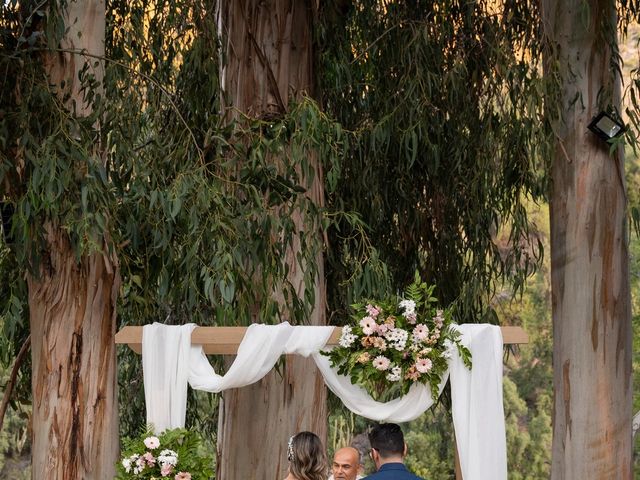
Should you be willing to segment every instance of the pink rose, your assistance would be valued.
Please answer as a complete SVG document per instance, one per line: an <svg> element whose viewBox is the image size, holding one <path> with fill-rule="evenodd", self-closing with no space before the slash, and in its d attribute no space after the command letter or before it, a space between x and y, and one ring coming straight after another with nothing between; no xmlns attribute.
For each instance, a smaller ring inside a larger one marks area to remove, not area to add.
<svg viewBox="0 0 640 480"><path fill-rule="evenodd" d="M370 354L367 352L363 352L358 356L357 361L359 363L365 363L369 361L370 359Z"/></svg>
<svg viewBox="0 0 640 480"><path fill-rule="evenodd" d="M405 379L416 380L420 377L420 373L417 371L415 365L414 365L409 368L405 374Z"/></svg>

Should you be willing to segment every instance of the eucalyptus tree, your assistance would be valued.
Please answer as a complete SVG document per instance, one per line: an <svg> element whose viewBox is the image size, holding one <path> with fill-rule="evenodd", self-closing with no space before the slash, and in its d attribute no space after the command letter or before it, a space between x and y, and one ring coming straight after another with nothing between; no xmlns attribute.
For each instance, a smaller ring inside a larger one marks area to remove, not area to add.
<svg viewBox="0 0 640 480"><path fill-rule="evenodd" d="M547 105L552 112L556 141L551 170L553 184L550 196L554 390L555 394L553 432L552 479L589 478L632 479L632 437L631 433L632 401L631 367L632 339L627 216L627 199L624 180L624 152L620 141L604 142L586 129L589 122L602 110L614 115L621 109L621 68L617 45L617 7L614 1L542 1L542 23L547 51L546 73L559 79L558 103ZM623 20L638 7L632 2L622 10Z"/></svg>
<svg viewBox="0 0 640 480"><path fill-rule="evenodd" d="M270 122L277 122L289 115L293 105L314 94L314 72L313 25L315 8L312 2L301 0L270 1L256 0L221 0L218 7L218 23L220 30L223 60L221 64L222 114L226 121L241 125L254 119ZM326 390L322 376L311 359L288 358L279 372L271 372L266 378L251 386L224 392L218 431L218 478L245 478L268 479L286 476L287 441L290 435L302 430L313 431L325 441L327 430L327 411ZM290 223L294 230L291 244L280 261L285 271L285 279L292 289L292 294L277 287L269 294L280 304L286 304L296 298L305 299L309 312L305 324L326 325L325 284L321 226L318 214L323 207L324 190L322 164L317 151L303 152L294 145L285 145L265 157L267 165L277 175L288 179L295 177L306 195L291 208L274 209L272 215ZM311 246L311 258L305 253L303 242ZM265 317L256 313L251 321L264 321Z"/></svg>
<svg viewBox="0 0 640 480"><path fill-rule="evenodd" d="M93 107L102 93L105 20L104 1L94 0L50 6L46 23L40 12L32 11L30 2L21 2L19 8L31 15L19 26L23 28L14 45L12 58L3 58L5 71L3 101L7 118L3 119L4 134L3 177L4 195L14 202L13 227L16 249L27 267L21 275L27 279L31 346L33 411L32 478L103 478L114 473L114 462L118 449L115 378L115 348L114 343L116 302L120 281L117 255L110 247L108 238L86 216L86 184L101 181L105 164L98 132L99 120ZM26 46L41 46L45 44L50 48L33 54L41 61L40 68L20 68L18 52ZM40 86L32 90L26 85L40 75ZM97 224L103 226L110 221L109 216L96 217ZM10 85L8 76L13 74L18 82ZM14 27L6 17L4 27ZM75 55L72 51L84 51L88 55Z"/></svg>
<svg viewBox="0 0 640 480"><path fill-rule="evenodd" d="M43 67L39 54L44 49L62 50L57 43L66 30L54 15L56 5L23 4L7 32L4 61L20 79L19 95L4 99L12 116L3 118L7 145L23 145L25 136L34 140L24 148L24 158L33 163L39 145L53 141L58 150L54 159L67 159L68 142L79 134L83 144L76 163L66 168L58 196L47 196L48 176L23 169L10 154L2 158L6 179L19 174L24 187L4 193L15 208L12 251L21 262L16 272L23 272L33 258L27 248L41 243L38 226L57 220L72 242L77 261L105 251L118 258L122 277L119 304L120 323L141 323L167 318L172 323L245 324L255 320L305 322L312 313L322 322L323 283L319 221L328 231L330 311L342 323L346 306L353 296L386 294L391 284L400 286L416 268L437 284L443 302L457 301L463 322L481 310L494 279L512 276L520 280L530 270L537 252L532 248L520 196L544 190L533 161L539 144L530 140L539 120L539 78L518 50L534 33L520 4L509 4L504 12L491 12L485 3L429 2L339 2L322 4L316 16L309 2L273 3L273 15L259 15L262 3L220 3L219 17L228 30L219 32L210 2L147 0L113 1L108 4L104 97L93 94L94 116L86 121L63 110L43 130L40 123L56 93L39 76L23 74ZM268 436L273 452L259 451L260 459L276 463L262 473L281 472L285 437L304 425L322 433L323 389L316 376L293 372L288 363L284 381L260 392L275 398L264 405L299 419L299 424L266 420L255 441ZM245 400L224 402L221 475L240 476L247 461L245 447L256 430L243 429L238 422L253 418L235 406L261 411ZM125 361L127 406L120 413L128 432L141 426L129 390L136 390L138 372ZM340 121L336 124L300 92L313 93L318 82L324 107ZM313 386L311 399L287 392L305 376ZM500 224L512 225L511 241L497 246L493 235ZM218 39L232 39L221 58L228 57L219 81ZM99 139L105 164L90 161L89 148ZM74 134L62 139L56 136L58 122L70 122ZM44 28L22 36L31 19L43 20ZM8 18L18 11L14 2L2 6ZM322 209L321 179L328 195L327 210ZM9 129L23 120L29 117L29 128ZM93 372L81 371L87 381L98 381ZM246 435L231 437L230 425ZM220 83L230 97L221 100ZM100 92L90 83L83 92ZM313 421L304 416L311 404ZM319 49L311 50L314 35Z"/></svg>

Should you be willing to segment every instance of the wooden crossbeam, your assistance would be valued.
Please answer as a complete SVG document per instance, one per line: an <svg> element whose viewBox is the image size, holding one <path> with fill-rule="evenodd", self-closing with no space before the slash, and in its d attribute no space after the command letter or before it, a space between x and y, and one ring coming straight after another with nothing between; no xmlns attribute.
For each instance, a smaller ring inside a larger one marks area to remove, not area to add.
<svg viewBox="0 0 640 480"><path fill-rule="evenodd" d="M236 354L239 345L244 337L247 327L196 327L192 333L192 344L202 344L205 354ZM141 353L142 335L142 326L126 326L116 334L115 344L126 344L137 353ZM501 328L504 344L528 344L528 335L521 327L503 326ZM327 346L337 345L343 327L335 327L334 331L329 340Z"/></svg>

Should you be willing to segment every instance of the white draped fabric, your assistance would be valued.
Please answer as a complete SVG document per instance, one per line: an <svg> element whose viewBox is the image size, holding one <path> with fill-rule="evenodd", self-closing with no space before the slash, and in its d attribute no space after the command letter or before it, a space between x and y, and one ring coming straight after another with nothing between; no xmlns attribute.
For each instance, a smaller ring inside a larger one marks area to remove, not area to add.
<svg viewBox="0 0 640 480"><path fill-rule="evenodd" d="M236 359L224 376L215 373L200 345L191 345L190 338L195 325L167 326L156 323L143 327L142 351L147 421L158 432L184 426L186 407L187 383L194 389L216 392L231 388L238 388L258 381L270 371L282 354L312 355L328 386L355 414L378 421L405 422L416 418L434 404L429 387L415 384L405 396L383 403L373 400L364 389L351 383L349 378L338 374L330 365L328 358L320 354L333 331L333 327L292 326L285 322L277 325L254 324L249 327L239 347ZM441 392L449 374L452 388L452 412L463 478L467 480L507 480L505 428L502 395L502 338L500 328L489 325L466 324L459 326L462 342L471 350L473 366L472 370L467 369L455 349L449 363L449 372L444 375L440 387Z"/></svg>
<svg viewBox="0 0 640 480"><path fill-rule="evenodd" d="M143 327L142 344L142 360L147 422L154 425L158 432L184 425L186 412L186 389L190 360L189 356L192 350L191 339L191 332L196 325L172 326L156 323Z"/></svg>
<svg viewBox="0 0 640 480"><path fill-rule="evenodd" d="M472 370L468 369L459 357L449 363L451 384L452 414L462 473L464 480L507 479L506 439L503 404L503 363L502 359L503 347L502 335L499 327L483 324L464 324L459 326L462 333L462 341L469 349L472 355Z"/></svg>
<svg viewBox="0 0 640 480"><path fill-rule="evenodd" d="M349 378L343 375L339 375L331 366L328 357L316 353L313 357L322 374L327 385L342 401L351 411L363 417L382 422L405 422L415 419L433 405L434 401L429 387L422 384L414 384L406 395L384 403L374 400L362 387L352 384ZM448 371L443 376L439 389L440 394L446 382L448 377Z"/></svg>

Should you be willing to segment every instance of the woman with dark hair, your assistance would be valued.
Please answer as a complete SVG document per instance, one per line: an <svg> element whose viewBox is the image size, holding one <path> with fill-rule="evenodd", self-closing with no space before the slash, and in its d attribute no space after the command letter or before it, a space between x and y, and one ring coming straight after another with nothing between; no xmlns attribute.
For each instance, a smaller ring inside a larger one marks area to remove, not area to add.
<svg viewBox="0 0 640 480"><path fill-rule="evenodd" d="M324 448L318 436L311 432L305 431L290 437L287 450L287 456L289 463L289 467L288 476L283 480L326 480L328 471Z"/></svg>

